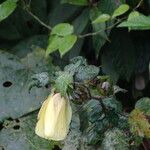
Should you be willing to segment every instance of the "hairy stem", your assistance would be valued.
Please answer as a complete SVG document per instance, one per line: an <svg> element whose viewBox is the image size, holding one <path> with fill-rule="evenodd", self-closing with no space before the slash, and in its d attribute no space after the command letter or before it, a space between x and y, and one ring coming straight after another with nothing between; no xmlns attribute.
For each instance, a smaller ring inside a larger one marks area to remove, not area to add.
<svg viewBox="0 0 150 150"><path fill-rule="evenodd" d="M117 25L118 24L122 22L124 18L122 19L117 21L117 22L110 26L105 29L100 30L95 32L93 32L81 35L78 35L78 38L83 38L91 36L94 36L99 34L104 31L111 29Z"/></svg>
<svg viewBox="0 0 150 150"><path fill-rule="evenodd" d="M43 21L30 11L30 5L31 1L29 1L29 4L25 4L27 3L23 0L22 1L23 7L26 12L31 16L40 24L49 30L52 30L52 27L44 23Z"/></svg>
<svg viewBox="0 0 150 150"><path fill-rule="evenodd" d="M52 26L51 28L50 26L46 24L42 21L35 15L28 9L25 10L29 13L27 14L29 14L36 20L43 26L47 28L48 30L52 30Z"/></svg>

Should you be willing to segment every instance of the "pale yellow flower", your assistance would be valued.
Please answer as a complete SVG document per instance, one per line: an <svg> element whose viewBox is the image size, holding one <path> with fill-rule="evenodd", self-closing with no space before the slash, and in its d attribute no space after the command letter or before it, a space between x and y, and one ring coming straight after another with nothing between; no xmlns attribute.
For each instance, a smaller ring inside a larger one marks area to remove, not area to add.
<svg viewBox="0 0 150 150"><path fill-rule="evenodd" d="M41 137L46 139L53 140L57 141L65 139L69 130L69 126L71 121L72 114L72 110L70 105L69 100L62 97L60 93L56 93L58 94L53 94L48 97L44 102L39 112L38 116L38 120L35 131L37 135Z"/></svg>

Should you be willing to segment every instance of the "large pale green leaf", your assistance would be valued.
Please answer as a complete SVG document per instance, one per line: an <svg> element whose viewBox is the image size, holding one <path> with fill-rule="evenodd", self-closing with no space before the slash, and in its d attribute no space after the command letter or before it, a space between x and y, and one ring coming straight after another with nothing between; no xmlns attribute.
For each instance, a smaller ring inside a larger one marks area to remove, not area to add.
<svg viewBox="0 0 150 150"><path fill-rule="evenodd" d="M129 5L125 4L123 4L119 6L114 12L112 16L112 18L114 18L123 14L129 10Z"/></svg>
<svg viewBox="0 0 150 150"><path fill-rule="evenodd" d="M61 23L59 24L54 27L53 28L51 34L54 35L52 34L56 35L55 34L60 36L64 36L69 35L73 33L73 26L68 23Z"/></svg>
<svg viewBox="0 0 150 150"><path fill-rule="evenodd" d="M18 121L7 121L7 119L4 123L4 128L1 130L0 135L0 148L8 150L40 150L38 149L45 150L51 150L55 147L54 146L58 144L57 142L53 142L51 141L45 140L39 137L35 134L35 129L37 114L32 114L28 116L17 120Z"/></svg>
<svg viewBox="0 0 150 150"><path fill-rule="evenodd" d="M1 21L8 17L15 9L17 5L16 2L19 0L7 0L1 4L0 5L0 21Z"/></svg>
<svg viewBox="0 0 150 150"><path fill-rule="evenodd" d="M48 69L47 65L49 64L49 69L51 68L49 62L46 61L44 57L45 57L45 53L44 50L39 49L35 49L34 53L29 53L26 57L21 60L18 59L18 58L11 54L1 51L0 52L0 98L1 96L0 103L0 111L1 109L0 117L0 121L4 120L6 118L17 118L28 113L33 111L39 108L41 104L42 101L46 98L48 94L48 90L45 88L39 88L33 87L29 94L29 85L31 76L35 73L40 73L44 71L48 71Z"/></svg>

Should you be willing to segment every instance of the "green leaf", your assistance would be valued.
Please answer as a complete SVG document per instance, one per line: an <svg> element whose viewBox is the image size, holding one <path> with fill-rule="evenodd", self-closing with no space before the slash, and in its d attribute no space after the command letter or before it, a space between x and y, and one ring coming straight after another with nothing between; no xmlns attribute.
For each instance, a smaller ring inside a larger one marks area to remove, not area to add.
<svg viewBox="0 0 150 150"><path fill-rule="evenodd" d="M74 57L74 58L70 60L70 64L66 65L64 69L64 71L68 72L74 75L76 74L74 73L77 73L80 66L85 65L87 65L86 59L81 56L77 56L79 57Z"/></svg>
<svg viewBox="0 0 150 150"><path fill-rule="evenodd" d="M56 79L55 84L56 89L60 92L62 96L66 96L67 92L69 85L70 87L73 82L73 78L72 74L70 74L67 72L62 72L58 78Z"/></svg>
<svg viewBox="0 0 150 150"><path fill-rule="evenodd" d="M111 100L113 101L111 103L110 101L106 99L102 102L109 101L111 106L112 103L114 109L107 111L104 115L103 109L101 106L100 102L96 100L92 99L85 104L83 106L80 117L81 117L81 128L84 132L86 135L87 140L88 144L90 144L94 145L98 142L99 142L103 139L104 133L108 128L115 126L118 124L118 116L114 111L116 107L115 100ZM106 105L105 103L106 108L110 109L108 102Z"/></svg>
<svg viewBox="0 0 150 150"><path fill-rule="evenodd" d="M141 100L138 100L135 106L135 108L137 108L143 112L147 115L150 116L150 98L146 97L143 98L139 99Z"/></svg>
<svg viewBox="0 0 150 150"><path fill-rule="evenodd" d="M128 20L132 20L134 18L139 16L141 14L137 11L134 11L130 13L128 17Z"/></svg>
<svg viewBox="0 0 150 150"><path fill-rule="evenodd" d="M1 21L8 17L16 8L17 4L16 5L17 0L7 0L1 4L0 5L0 21Z"/></svg>
<svg viewBox="0 0 150 150"><path fill-rule="evenodd" d="M61 55L61 57L69 51L73 46L77 40L77 36L75 35L68 35L64 37L63 37L60 42L59 45L59 51Z"/></svg>
<svg viewBox="0 0 150 150"><path fill-rule="evenodd" d="M103 120L104 121L103 115L104 115L102 111L102 108L99 101L95 100L91 99L93 100L91 100L84 104L80 113L81 129L85 134L85 138L87 142L87 144L94 145L99 141L100 141L100 140L103 135L103 133L101 132L105 127Z"/></svg>
<svg viewBox="0 0 150 150"><path fill-rule="evenodd" d="M99 73L99 68L93 65L88 65L86 66L82 66L78 67L78 69L76 73L76 76L75 77L77 81L83 81L90 80L97 76Z"/></svg>
<svg viewBox="0 0 150 150"><path fill-rule="evenodd" d="M90 121L92 123L96 122L100 117L103 113L102 110L102 108L99 101L95 100L92 100L88 101L88 102L84 104L83 108L84 114L85 112L88 119L88 121Z"/></svg>
<svg viewBox="0 0 150 150"><path fill-rule="evenodd" d="M50 36L48 43L48 45L46 51L46 56L47 56L53 52L59 49L59 45L62 39L63 38L56 35L51 35L53 36Z"/></svg>
<svg viewBox="0 0 150 150"><path fill-rule="evenodd" d="M59 51L61 55L61 57L69 51L73 46L77 40L77 36L75 35L67 35L63 37L60 37L56 35L52 35L51 37L50 35L49 41L48 48L47 46L46 52L46 56L47 56L53 52L57 50L59 50Z"/></svg>
<svg viewBox="0 0 150 150"><path fill-rule="evenodd" d="M114 12L112 16L112 18L114 18L123 14L129 10L129 5L125 4L123 4L119 6Z"/></svg>
<svg viewBox="0 0 150 150"><path fill-rule="evenodd" d="M72 59L71 58L71 63L64 68L64 70L69 72L73 74L74 76L75 74L75 80L80 81L90 80L94 78L98 75L100 70L99 67L97 67L93 65L88 65L86 61L86 59L82 58L84 57L79 56L77 57L76 57Z"/></svg>
<svg viewBox="0 0 150 150"><path fill-rule="evenodd" d="M129 140L125 135L123 132L124 131L119 130L118 128L114 128L114 129L106 131L105 134L105 136L102 143L102 150L129 150L129 143L128 145Z"/></svg>
<svg viewBox="0 0 150 150"><path fill-rule="evenodd" d="M50 67L51 66L47 60L45 60L45 51L42 49L35 49L34 51L28 54L25 58L19 59L15 56L6 52L0 51L0 98L1 96L0 103L0 111L1 109L0 118L0 122L7 118L11 118L10 117L14 119L20 117L37 109L41 106L41 102L46 98L48 94L48 90L45 88L41 88L33 87L29 94L29 89L30 77L34 74L42 72L48 71L48 67Z"/></svg>
<svg viewBox="0 0 150 150"><path fill-rule="evenodd" d="M95 24L105 22L109 20L110 19L110 15L106 14L102 14L96 18L92 23Z"/></svg>
<svg viewBox="0 0 150 150"><path fill-rule="evenodd" d="M88 5L88 1L86 0L64 0L60 1L63 3L67 3L75 5L85 6Z"/></svg>
<svg viewBox="0 0 150 150"><path fill-rule="evenodd" d="M30 115L22 118L17 120L18 121L12 120L14 121L8 121L6 120L3 125L4 125L4 128L1 130L0 135L0 148L2 148L8 150L46 150L53 150L55 146L56 145L60 145L58 142L50 141L43 139L39 137L35 134L35 127L37 119L37 114L32 114Z"/></svg>
<svg viewBox="0 0 150 150"><path fill-rule="evenodd" d="M130 16L130 19L126 21L125 21L118 25L118 27L127 27L131 30L149 30L150 28L150 16L145 16L142 14L137 15L136 17L132 17L132 19Z"/></svg>
<svg viewBox="0 0 150 150"><path fill-rule="evenodd" d="M139 12L138 11L134 11L130 13L127 20L132 20L134 18L139 16ZM130 26L129 28L129 32L131 30Z"/></svg>
<svg viewBox="0 0 150 150"><path fill-rule="evenodd" d="M72 25L71 25L67 23L61 23L57 25L52 29L51 35L53 35L64 36L72 34L74 30Z"/></svg>
<svg viewBox="0 0 150 150"><path fill-rule="evenodd" d="M103 99L103 103L106 107L111 109L117 112L121 112L122 111L122 107L121 103L114 98L115 97L109 97L111 98L107 98Z"/></svg>

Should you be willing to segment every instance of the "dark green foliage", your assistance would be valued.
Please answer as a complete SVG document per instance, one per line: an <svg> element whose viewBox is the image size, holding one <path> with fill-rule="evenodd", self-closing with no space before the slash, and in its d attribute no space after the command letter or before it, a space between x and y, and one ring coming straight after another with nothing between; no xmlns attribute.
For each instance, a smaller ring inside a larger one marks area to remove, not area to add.
<svg viewBox="0 0 150 150"><path fill-rule="evenodd" d="M83 107L83 111L81 111L81 123L82 127L84 130L86 138L88 143L94 145L101 141L103 138L105 131L106 131L110 128L117 126L119 120L119 116L117 113L117 111L121 111L121 104L114 99L110 98L108 99L104 99L103 102L104 105L106 110L103 110L103 109L99 101L95 100L91 100L84 105Z"/></svg>
<svg viewBox="0 0 150 150"><path fill-rule="evenodd" d="M87 61L83 59L85 58L79 57L77 57L71 60L71 64L67 65L64 69L64 70L73 74L74 76L75 74L75 80L78 81L85 81L90 80L96 77L99 73L99 68L93 65L89 65L85 62Z"/></svg>
<svg viewBox="0 0 150 150"><path fill-rule="evenodd" d="M149 121L150 115L149 91L150 53L150 42L149 38L150 22L150 0L131 0L129 1L121 0L27 0L0 0L0 98L0 149L11 150L53 150L55 145L59 146L63 150L120 150L139 149L140 144L147 146L142 139L150 137L150 125ZM68 135L65 140L60 142L48 141L38 137L34 133L37 115L36 111L40 108L41 104L51 92L55 93L60 92L63 97L67 97L70 101L73 111L73 115ZM137 89L137 85L144 88ZM138 77L142 78L142 82ZM124 105L121 104L122 100Z"/></svg>
<svg viewBox="0 0 150 150"><path fill-rule="evenodd" d="M124 133L120 130L116 128L115 128L111 130L110 130L105 133L105 136L102 143L102 150L109 150L107 149L112 150L129 150L129 147L128 142L129 142Z"/></svg>

